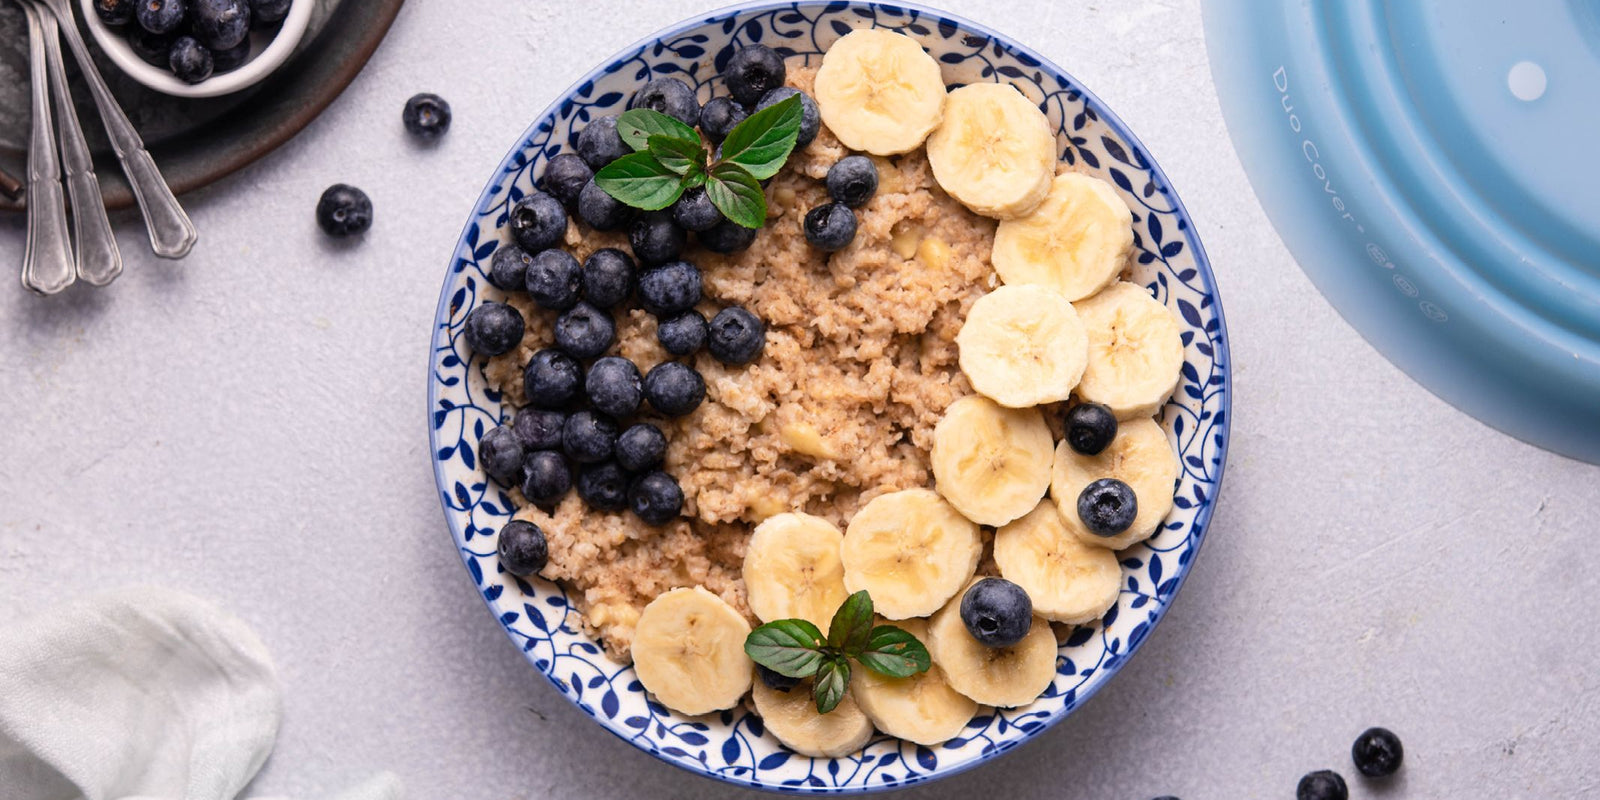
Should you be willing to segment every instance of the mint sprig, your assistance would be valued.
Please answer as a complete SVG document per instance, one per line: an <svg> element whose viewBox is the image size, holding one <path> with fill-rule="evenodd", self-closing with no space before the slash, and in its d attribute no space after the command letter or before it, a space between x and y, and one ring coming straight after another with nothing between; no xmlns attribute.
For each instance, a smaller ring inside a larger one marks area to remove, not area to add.
<svg viewBox="0 0 1600 800"><path fill-rule="evenodd" d="M891 625L873 626L873 602L865 590L850 595L832 617L826 638L814 624L802 619L779 620L757 627L747 638L744 651L757 663L783 675L794 678L813 677L813 698L819 713L830 713L843 698L851 675L851 659L870 670L889 677L902 678L924 672L931 666L931 659L925 646L907 631Z"/></svg>
<svg viewBox="0 0 1600 800"><path fill-rule="evenodd" d="M694 128L674 118L649 109L628 110L618 117L617 132L634 151L605 166L595 176L596 185L621 203L648 211L670 207L688 189L704 186L710 201L730 220L749 229L764 226L768 210L760 182L777 174L794 149L804 112L798 94L757 112L738 124L724 140L719 156L712 160L710 146Z"/></svg>

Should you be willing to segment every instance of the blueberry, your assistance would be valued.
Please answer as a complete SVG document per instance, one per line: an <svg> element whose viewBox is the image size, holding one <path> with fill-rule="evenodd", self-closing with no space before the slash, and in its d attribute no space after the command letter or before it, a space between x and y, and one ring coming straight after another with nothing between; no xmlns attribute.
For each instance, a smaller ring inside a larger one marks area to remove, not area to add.
<svg viewBox="0 0 1600 800"><path fill-rule="evenodd" d="M813 246L825 251L837 251L849 245L855 236L857 225L855 214L849 207L841 203L828 203L812 209L805 216L803 225L805 237Z"/></svg>
<svg viewBox="0 0 1600 800"><path fill-rule="evenodd" d="M1352 747L1352 758L1359 772L1367 777L1376 778L1388 777L1396 773L1401 767L1404 753L1401 741L1392 731L1378 726L1366 730L1356 739Z"/></svg>
<svg viewBox="0 0 1600 800"><path fill-rule="evenodd" d="M579 396L583 381L582 368L578 361L556 349L543 349L534 354L524 371L524 394L529 404L537 408L548 409L560 409L569 405Z"/></svg>
<svg viewBox="0 0 1600 800"><path fill-rule="evenodd" d="M810 95L788 87L780 87L767 92L756 106L756 110L760 111L796 95L801 98L802 118L795 145L796 150L803 148L814 140L820 129L821 122L819 109L815 101Z"/></svg>
<svg viewBox="0 0 1600 800"><path fill-rule="evenodd" d="M852 208L858 208L868 202L874 194L878 186L879 178L875 163L868 156L852 155L841 159L829 168L826 178L826 187L831 198Z"/></svg>
<svg viewBox="0 0 1600 800"><path fill-rule="evenodd" d="M609 461L581 468L576 480L578 494L592 510L612 512L626 510L628 503L627 499L628 475L614 462Z"/></svg>
<svg viewBox="0 0 1600 800"><path fill-rule="evenodd" d="M677 258L686 244L687 233L673 221L671 212L663 210L646 213L638 218L630 228L629 241L634 256L643 264L658 264Z"/></svg>
<svg viewBox="0 0 1600 800"><path fill-rule="evenodd" d="M1073 450L1081 454L1093 456L1102 452L1115 438L1118 428L1118 421L1109 407L1099 403L1083 403L1070 409L1065 416L1065 438Z"/></svg>
<svg viewBox="0 0 1600 800"><path fill-rule="evenodd" d="M704 346L708 335L708 325L703 315L692 309L660 321L657 327L657 340L667 352L677 356L686 356L694 354Z"/></svg>
<svg viewBox="0 0 1600 800"><path fill-rule="evenodd" d="M1296 792L1296 800L1348 800L1348 788L1342 776L1332 770L1322 770L1306 774L1299 781Z"/></svg>
<svg viewBox="0 0 1600 800"><path fill-rule="evenodd" d="M554 339L557 346L574 357L583 360L596 357L605 352L615 340L615 326L610 314L587 303L580 302L557 318L554 327Z"/></svg>
<svg viewBox="0 0 1600 800"><path fill-rule="evenodd" d="M747 106L757 103L772 90L784 85L786 78L786 68L783 58L771 48L764 45L752 45L735 52L727 63L723 75L734 100Z"/></svg>
<svg viewBox="0 0 1600 800"><path fill-rule="evenodd" d="M316 209L317 222L326 234L336 237L343 237L362 233L371 227L373 216L373 208L370 199L361 189L345 184L335 184L324 191L319 199Z"/></svg>
<svg viewBox="0 0 1600 800"><path fill-rule="evenodd" d="M691 127L698 123L700 107L693 90L680 79L667 77L652 80L635 93L629 104L629 108L645 108L665 114Z"/></svg>
<svg viewBox="0 0 1600 800"><path fill-rule="evenodd" d="M974 639L987 646L996 648L1009 647L1019 642L1029 633L1032 623L1032 602L1024 589L1014 583L998 578L984 578L972 585L963 596L959 609L963 623Z"/></svg>
<svg viewBox="0 0 1600 800"><path fill-rule="evenodd" d="M786 676L758 663L757 668L761 681L769 688L779 692L787 692L799 685L800 679Z"/></svg>
<svg viewBox="0 0 1600 800"><path fill-rule="evenodd" d="M213 56L209 50L192 36L179 36L173 43L168 54L168 65L173 74L182 81L191 85L200 83L211 77L215 68Z"/></svg>
<svg viewBox="0 0 1600 800"><path fill-rule="evenodd" d="M530 406L520 409L515 416L511 425L512 429L528 451L558 450L562 444L562 434L567 415L563 411L534 408Z"/></svg>
<svg viewBox="0 0 1600 800"><path fill-rule="evenodd" d="M698 268L687 262L675 261L645 270L639 279L638 290L640 306L658 317L668 317L691 309L702 300L702 277Z"/></svg>
<svg viewBox="0 0 1600 800"><path fill-rule="evenodd" d="M642 401L642 378L637 366L626 358L611 356L596 361L588 370L585 383L586 394L591 407L597 411L615 418L625 418L635 414Z"/></svg>
<svg viewBox="0 0 1600 800"><path fill-rule="evenodd" d="M111 27L121 27L128 24L133 20L135 12L135 0L95 0L94 6L97 14L103 23Z"/></svg>
<svg viewBox="0 0 1600 800"><path fill-rule="evenodd" d="M578 304L581 281L581 269L575 257L563 250L549 249L535 253L525 271L525 288L536 303L543 308L556 311L564 311Z"/></svg>
<svg viewBox="0 0 1600 800"><path fill-rule="evenodd" d="M733 365L742 365L750 363L760 356L765 342L765 326L761 320L748 310L736 306L723 309L715 315L709 326L708 348L711 355L724 364Z"/></svg>
<svg viewBox="0 0 1600 800"><path fill-rule="evenodd" d="M469 347L478 355L493 357L509 352L519 344L525 332L525 322L519 311L507 304L489 301L468 312L464 326L464 337Z"/></svg>
<svg viewBox="0 0 1600 800"><path fill-rule="evenodd" d="M411 135L427 141L435 140L447 133L452 121L452 112L449 103L437 94L427 93L419 93L408 100L403 109L402 118L404 126Z"/></svg>
<svg viewBox="0 0 1600 800"><path fill-rule="evenodd" d="M502 425L485 432L479 442L478 455L479 461L487 475L502 485L508 487L516 486L521 478L526 451L521 441L510 428Z"/></svg>
<svg viewBox="0 0 1600 800"><path fill-rule="evenodd" d="M615 248L605 248L593 252L583 264L581 280L582 293L585 300L598 308L611 308L623 302L632 294L636 266L632 258L624 252Z"/></svg>
<svg viewBox="0 0 1600 800"><path fill-rule="evenodd" d="M252 50L250 41L246 38L233 48L222 50L216 50L212 52L214 68L214 75L232 71L242 66L250 60Z"/></svg>
<svg viewBox="0 0 1600 800"><path fill-rule="evenodd" d="M647 423L636 423L623 431L618 437L615 447L615 456L619 465L630 472L639 472L659 465L664 460L667 443L665 435L655 425Z"/></svg>
<svg viewBox="0 0 1600 800"><path fill-rule="evenodd" d="M128 31L129 46L140 59L154 66L170 69L170 50L175 37L170 34L155 34L145 30L141 27L136 26Z"/></svg>
<svg viewBox="0 0 1600 800"><path fill-rule="evenodd" d="M237 46L248 37L251 21L251 10L246 0L190 0L190 31L209 50L226 50Z"/></svg>
<svg viewBox="0 0 1600 800"><path fill-rule="evenodd" d="M600 231L608 231L620 229L633 219L634 212L632 208L613 197L602 189L591 179L580 192L577 212L580 219L594 229Z"/></svg>
<svg viewBox="0 0 1600 800"><path fill-rule="evenodd" d="M1104 478L1092 482L1082 490L1077 500L1077 511L1086 529L1097 536L1112 537L1128 529L1137 516L1137 498L1130 485L1113 478Z"/></svg>
<svg viewBox="0 0 1600 800"><path fill-rule="evenodd" d="M256 23L274 23L281 22L287 15L293 0L251 0L252 16Z"/></svg>
<svg viewBox="0 0 1600 800"><path fill-rule="evenodd" d="M706 231L722 223L726 219L720 210L712 203L708 194L703 187L695 187L685 191L672 207L672 219L678 226L688 231Z"/></svg>
<svg viewBox="0 0 1600 800"><path fill-rule="evenodd" d="M633 480L628 491L629 508L643 521L654 526L663 525L678 517L681 512L684 498L683 492L677 481L662 471L653 471L644 474Z"/></svg>
<svg viewBox="0 0 1600 800"><path fill-rule="evenodd" d="M755 240L758 229L748 228L730 220L722 223L708 230L697 234L697 239L702 246L715 253L729 254L747 249Z"/></svg>
<svg viewBox="0 0 1600 800"><path fill-rule="evenodd" d="M714 97L701 107L699 117L699 126L704 135L714 143L720 143L734 127L748 117L748 111L741 105L726 97Z"/></svg>
<svg viewBox="0 0 1600 800"><path fill-rule="evenodd" d="M521 488L524 497L534 504L547 506L557 504L572 487L572 476L567 460L561 453L547 450L530 453L527 457L523 469Z"/></svg>
<svg viewBox="0 0 1600 800"><path fill-rule="evenodd" d="M617 426L610 418L588 411L580 411L569 416L563 430L563 451L577 464L592 464L608 460L612 457L618 433Z"/></svg>
<svg viewBox="0 0 1600 800"><path fill-rule="evenodd" d="M576 208L582 191L593 177L594 172L581 157L574 153L569 152L556 155L549 160L539 183L539 187L552 195L570 209Z"/></svg>
<svg viewBox="0 0 1600 800"><path fill-rule="evenodd" d="M614 116L596 117L578 135L575 146L578 153L591 169L597 171L619 158L633 151L623 140L617 130L617 118Z"/></svg>
<svg viewBox="0 0 1600 800"><path fill-rule="evenodd" d="M557 246L562 240L567 229L568 217L559 200L547 193L535 190L518 201L509 214L510 228L517 244L530 252L537 252Z"/></svg>
<svg viewBox="0 0 1600 800"><path fill-rule="evenodd" d="M139 0L136 6L136 18L143 29L151 33L163 34L176 32L186 19L186 7L183 0Z"/></svg>
<svg viewBox="0 0 1600 800"><path fill-rule="evenodd" d="M500 245L492 256L488 279L491 284L504 291L523 291L526 287L526 271L533 262L533 256L517 245L508 243Z"/></svg>
<svg viewBox="0 0 1600 800"><path fill-rule="evenodd" d="M649 370L644 379L643 386L645 399L657 412L670 417L684 416L695 410L705 397L705 386L703 378L692 368L682 363L669 361L657 365Z"/></svg>
<svg viewBox="0 0 1600 800"><path fill-rule="evenodd" d="M511 574L524 577L532 576L544 567L548 560L548 544L543 533L536 525L522 520L513 520L501 528L498 537L497 550L501 566Z"/></svg>

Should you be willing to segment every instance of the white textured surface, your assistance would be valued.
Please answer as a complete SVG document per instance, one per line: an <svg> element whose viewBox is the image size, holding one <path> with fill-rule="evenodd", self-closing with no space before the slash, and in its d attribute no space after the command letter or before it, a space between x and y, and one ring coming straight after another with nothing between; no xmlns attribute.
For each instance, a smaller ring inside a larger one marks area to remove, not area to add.
<svg viewBox="0 0 1600 800"><path fill-rule="evenodd" d="M243 173L187 199L203 238L187 262L163 264L148 256L133 217L118 218L129 271L112 289L39 300L5 279L0 300L0 619L37 609L94 587L158 581L216 599L253 624L276 655L287 689L286 721L276 754L253 788L263 794L332 791L381 768L400 772L415 798L730 797L743 794L664 766L591 725L526 665L483 608L450 546L431 481L422 398L430 319L451 246L485 178L529 120L583 71L635 39L707 8L703 0L559 2L410 2L383 47L349 91L297 140ZM1407 744L1405 779L1384 793L1353 782L1353 797L1580 797L1600 791L1600 628L1596 628L1600 471L1518 444L1451 410L1379 358L1312 289L1270 229L1229 146L1210 83L1196 2L943 0L950 9L1018 36L1073 72L1117 111L1148 144L1195 216L1220 280L1234 350L1233 455L1211 537L1172 613L1118 678L1068 722L994 765L907 794L943 798L1143 798L1170 793L1188 800L1291 797L1299 774L1326 765L1350 774L1348 743L1367 724L1392 726ZM338 180L364 185L376 201L377 224L362 243L339 247L316 232L311 211L321 189ZM413 147L398 123L402 102L415 91L437 91L453 102L456 126L438 149ZM10 275L23 254L21 218L0 218L0 263Z"/></svg>

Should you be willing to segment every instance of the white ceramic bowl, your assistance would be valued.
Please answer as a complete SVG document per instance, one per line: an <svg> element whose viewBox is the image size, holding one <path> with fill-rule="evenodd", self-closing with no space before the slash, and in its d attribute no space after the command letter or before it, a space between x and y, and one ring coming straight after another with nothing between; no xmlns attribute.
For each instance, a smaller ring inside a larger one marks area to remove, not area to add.
<svg viewBox="0 0 1600 800"><path fill-rule="evenodd" d="M308 28L315 0L294 0L286 17L278 31L254 31L250 34L251 56L243 65L232 71L214 76L201 83L191 85L179 79L168 70L148 63L138 56L122 33L105 25L94 10L93 0L79 0L81 14L98 45L118 68L145 86L168 95L191 98L218 97L236 92L258 83L284 63L293 52Z"/></svg>

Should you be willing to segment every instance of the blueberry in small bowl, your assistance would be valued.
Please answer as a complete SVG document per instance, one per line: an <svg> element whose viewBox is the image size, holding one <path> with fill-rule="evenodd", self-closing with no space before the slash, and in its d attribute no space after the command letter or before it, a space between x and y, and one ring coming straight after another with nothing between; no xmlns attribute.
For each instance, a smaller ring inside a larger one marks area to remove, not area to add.
<svg viewBox="0 0 1600 800"><path fill-rule="evenodd" d="M99 47L113 64L142 85L172 96L192 98L218 97L243 90L263 80L289 59L307 32L315 0L79 0L83 18Z"/></svg>

